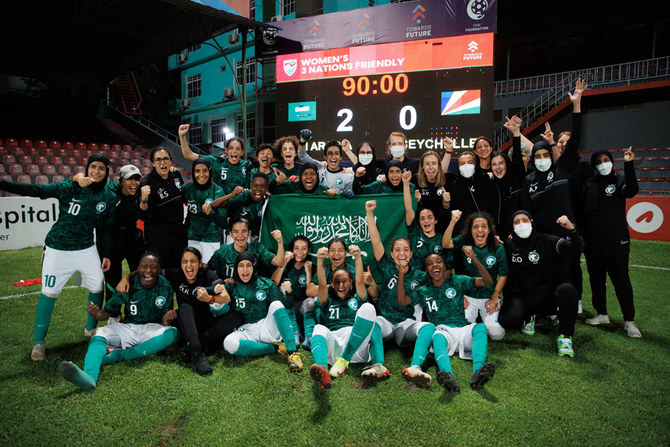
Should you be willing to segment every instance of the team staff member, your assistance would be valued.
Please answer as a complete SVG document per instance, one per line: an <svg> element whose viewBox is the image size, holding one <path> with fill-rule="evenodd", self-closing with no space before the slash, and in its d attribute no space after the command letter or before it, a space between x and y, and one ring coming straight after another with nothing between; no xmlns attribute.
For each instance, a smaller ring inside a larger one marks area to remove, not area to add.
<svg viewBox="0 0 670 447"><path fill-rule="evenodd" d="M558 217L558 224L570 234L565 238L535 230L530 212L520 209L512 216L513 230L513 237L505 241L508 266L508 281L503 292L504 299L498 318L500 325L507 330L521 328L526 335L534 335L535 315L556 315L558 309L559 331L557 342L559 356L573 356L574 352L572 339L577 313L578 302L577 290L559 270L559 265L566 262L575 252L582 252L583 242L574 225L566 216Z"/></svg>
<svg viewBox="0 0 670 447"><path fill-rule="evenodd" d="M392 161L398 161L403 172L408 170L415 174L418 172L419 166L419 160L411 158L407 155L407 139L404 133L396 131L394 131L389 136L387 140L387 157L384 161L385 166ZM387 166L383 169L387 172Z"/></svg>
<svg viewBox="0 0 670 447"><path fill-rule="evenodd" d="M251 172L253 166L251 161L243 159L244 153L244 141L236 136L226 141L225 146L225 153L220 156L206 155L202 156L210 160L213 176L213 180L217 185L221 186L226 194L230 193L238 185L248 188L250 182ZM183 124L179 126L178 132L180 139L180 143L183 157L190 161L194 161L200 156L191 150L187 140L187 135L190 125L188 124Z"/></svg>
<svg viewBox="0 0 670 447"><path fill-rule="evenodd" d="M136 225L140 215L139 200L139 187L141 180L140 169L130 163L122 167L119 172L119 182L108 182L106 188L119 200L114 216L114 224L111 229L111 234L106 236L103 240L111 242L104 245L102 237L97 240L102 257L111 259L109 268L104 273L107 285L106 298L110 299L122 275L122 263L125 258L130 271L137 270L140 258L146 249L143 233Z"/></svg>
<svg viewBox="0 0 670 447"><path fill-rule="evenodd" d="M159 254L164 268L177 267L179 263L179 256L181 252L187 245L187 237L184 219L183 194L182 190L183 180L180 173L172 170L172 155L166 148L156 147L150 153L150 159L154 169L142 179L140 190L141 196L140 201L141 217L144 222L145 237L148 250Z"/></svg>
<svg viewBox="0 0 670 447"><path fill-rule="evenodd" d="M319 162L315 160L307 153L306 144L312 137L312 132L308 129L303 129L300 133L300 144L298 154L299 159L304 163L311 163L318 166L318 172L320 180L320 184L325 186L329 189L333 189L345 196L351 197L353 194L351 191L353 186L354 174L349 170L344 170L340 165L342 158L343 146L337 141L328 141L325 145L324 153L325 163Z"/></svg>
<svg viewBox="0 0 670 447"><path fill-rule="evenodd" d="M178 329L169 325L178 316L173 307L174 291L167 279L160 275L161 268L158 255L148 252L141 257L138 269L139 274L132 277L128 293L116 292L102 310L95 304L91 303L87 310L92 317L101 322L121 315L121 307L125 308L123 320L96 329L91 338L85 358L83 370L72 362L64 361L59 365L59 372L66 380L87 391L95 389L100 371L101 365L144 357L161 351L175 342L178 337Z"/></svg>
<svg viewBox="0 0 670 447"><path fill-rule="evenodd" d="M102 306L104 277L102 268L108 269L110 259L104 259L101 266L100 258L94 243L93 229L103 221L110 222L118 199L105 188L108 175L109 160L104 154L94 154L89 157L86 168L85 188L69 179L50 184L38 185L17 183L0 180L0 189L15 194L42 198L57 198L59 205L58 219L46 235L42 266L42 289L35 313L34 328L34 343L30 358L35 361L45 360L45 339L57 297L71 276L76 272L81 272L82 286L89 290L88 301ZM97 325L97 321L88 316L85 330L87 334Z"/></svg>
<svg viewBox="0 0 670 447"><path fill-rule="evenodd" d="M584 320L588 325L609 324L606 303L606 273L610 277L623 314L625 330L630 337L642 337L634 321L635 313L632 288L628 270L630 247L630 238L626 216L626 199L634 197L639 191L633 161L634 155L631 147L624 151L624 176L613 171L613 161L612 154L606 151L600 151L593 154L590 161L598 175L586 182L584 190L585 254L592 293L593 305L597 313L594 317Z"/></svg>

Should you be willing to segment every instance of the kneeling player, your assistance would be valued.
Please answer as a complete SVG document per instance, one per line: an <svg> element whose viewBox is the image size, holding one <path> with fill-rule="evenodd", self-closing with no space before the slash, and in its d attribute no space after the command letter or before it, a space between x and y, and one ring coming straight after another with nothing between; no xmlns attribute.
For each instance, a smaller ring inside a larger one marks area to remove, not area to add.
<svg viewBox="0 0 670 447"><path fill-rule="evenodd" d="M399 302L420 304L426 312L431 323L435 325L435 331L432 337L433 350L438 369L437 377L438 383L450 392L460 392L460 387L452 371L449 357L458 350L460 358L473 361L473 372L470 383L472 389L478 390L493 377L495 370L494 365L486 362L488 339L486 326L482 323L470 324L465 317L463 296L470 295L479 287L490 286L493 282L491 276L475 255L471 246L464 246L463 251L476 267L482 277L475 277L456 275L447 275L442 257L435 254L427 256L425 263L427 272L432 284L416 289L408 298L404 292L403 282L399 280ZM408 380L420 386L428 386L431 380L431 376L421 370L421 364L416 360L426 358L430 344L416 342L412 365L403 371L403 376Z"/></svg>
<svg viewBox="0 0 670 447"><path fill-rule="evenodd" d="M324 260L329 250L324 246L317 251L317 272L319 283L318 299L315 304L316 324L314 328L311 345L312 354L315 363L310 367L310 375L324 390L331 387L331 377L341 377L347 369L350 362L363 363L371 359L373 364L364 370L361 376L365 380L382 380L391 376L388 370L383 364L383 342L379 326L375 323L376 313L374 306L366 301L367 293L363 275L363 267L360 248L352 244L348 250L355 260L355 288L352 288L352 275L346 268L337 268L332 275L332 284L327 284ZM332 364L332 368L328 372L327 365Z"/></svg>
<svg viewBox="0 0 670 447"><path fill-rule="evenodd" d="M71 362L65 361L60 364L59 371L64 378L84 390L92 390L96 387L101 365L126 360L144 357L161 351L175 342L178 337L177 329L170 326L170 322L178 316L173 308L173 298L174 292L167 279L160 274L161 269L158 256L152 253L146 253L141 257L138 267L139 274L132 277L128 293L115 292L102 311L93 301L87 310L92 317L100 322L120 315L121 306L124 306L124 318L119 322L95 329L89 343L83 370Z"/></svg>
<svg viewBox="0 0 670 447"><path fill-rule="evenodd" d="M279 352L288 356L289 368L291 372L301 372L303 367L300 354L296 352L296 345L290 318L282 302L283 296L280 290L270 279L258 276L255 254L246 251L239 254L236 259L234 269L234 283L226 283L221 295L230 297L234 303L234 309L243 314L245 323L225 338L223 344L226 351L233 355L246 356L268 354ZM227 304L221 307L221 313L227 312L228 308Z"/></svg>

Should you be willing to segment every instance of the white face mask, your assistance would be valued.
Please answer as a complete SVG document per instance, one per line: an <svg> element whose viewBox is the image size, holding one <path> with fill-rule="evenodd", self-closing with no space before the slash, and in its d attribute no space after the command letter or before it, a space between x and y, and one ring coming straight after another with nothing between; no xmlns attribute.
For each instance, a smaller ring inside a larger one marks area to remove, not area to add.
<svg viewBox="0 0 670 447"><path fill-rule="evenodd" d="M459 166L459 171L462 176L466 178L471 178L473 175L475 171L475 165L473 164L465 164Z"/></svg>
<svg viewBox="0 0 670 447"><path fill-rule="evenodd" d="M405 146L401 145L395 145L397 146L392 146L390 147L390 151L391 155L395 158L399 158L403 156L405 153Z"/></svg>
<svg viewBox="0 0 670 447"><path fill-rule="evenodd" d="M520 238L525 239L529 237L532 231L532 224L530 223L520 223L514 226L514 231Z"/></svg>
<svg viewBox="0 0 670 447"><path fill-rule="evenodd" d="M611 162L604 162L596 166L596 170L600 175L605 176L609 175L612 171L613 167L613 163Z"/></svg>
<svg viewBox="0 0 670 447"><path fill-rule="evenodd" d="M366 166L370 164L373 158L373 154L369 154L363 153L365 154L359 154L358 159L361 165Z"/></svg>
<svg viewBox="0 0 670 447"><path fill-rule="evenodd" d="M534 160L534 164L537 170L541 172L545 172L551 167L551 163L552 163L550 159L536 159L538 160Z"/></svg>

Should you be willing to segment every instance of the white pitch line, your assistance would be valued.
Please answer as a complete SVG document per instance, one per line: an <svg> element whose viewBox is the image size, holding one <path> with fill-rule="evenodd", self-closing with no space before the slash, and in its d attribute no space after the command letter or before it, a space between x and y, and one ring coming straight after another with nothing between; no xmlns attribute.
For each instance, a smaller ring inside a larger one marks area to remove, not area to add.
<svg viewBox="0 0 670 447"><path fill-rule="evenodd" d="M16 294L3 297L0 297L0 300L4 300L23 297L33 295L39 294L42 292L40 291L32 291L34 292L30 292L21 294ZM67 286L63 288L65 289L80 288L80 286Z"/></svg>
<svg viewBox="0 0 670 447"><path fill-rule="evenodd" d="M651 269L657 270L670 271L670 268L664 267L651 266L641 265L630 265L630 267L642 268Z"/></svg>

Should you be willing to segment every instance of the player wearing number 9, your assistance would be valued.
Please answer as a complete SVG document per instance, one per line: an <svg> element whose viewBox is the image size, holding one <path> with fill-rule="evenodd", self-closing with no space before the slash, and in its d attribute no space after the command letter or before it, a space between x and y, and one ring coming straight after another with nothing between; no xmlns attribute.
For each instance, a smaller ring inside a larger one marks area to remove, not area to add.
<svg viewBox="0 0 670 447"><path fill-rule="evenodd" d="M57 297L71 276L76 272L80 272L82 279L82 286L89 290L88 301L101 305L103 298L103 285L104 277L99 255L95 246L93 229L101 223L109 230L117 199L105 187L108 175L109 160L104 154L94 154L89 157L86 169L87 176L82 178L79 183L69 179L54 183L42 185L25 184L6 181L0 181L0 189L11 193L44 199L57 198L59 205L58 219L46 236L42 267L42 288L35 315L34 326L34 343L30 358L36 362L45 359L45 339ZM87 335L95 328L97 322L89 316L85 331ZM109 260L105 259L102 266L108 266ZM103 236L109 234L109 231L103 231Z"/></svg>

